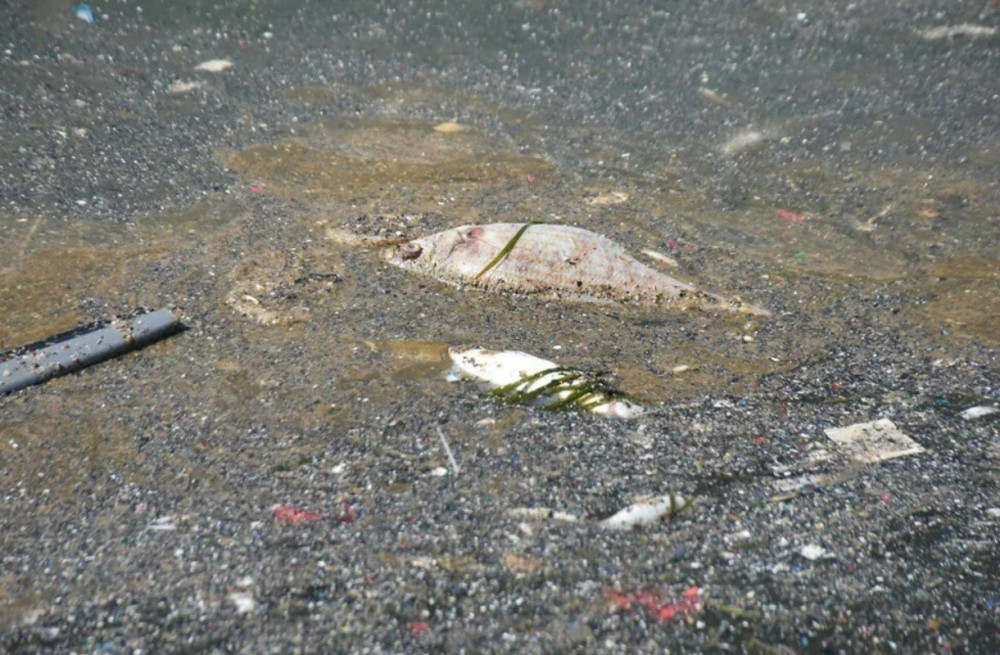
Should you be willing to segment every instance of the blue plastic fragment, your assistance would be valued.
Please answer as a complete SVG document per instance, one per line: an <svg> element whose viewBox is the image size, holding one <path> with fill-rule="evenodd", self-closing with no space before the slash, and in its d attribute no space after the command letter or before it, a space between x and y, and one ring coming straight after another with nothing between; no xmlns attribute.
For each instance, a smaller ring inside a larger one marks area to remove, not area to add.
<svg viewBox="0 0 1000 655"><path fill-rule="evenodd" d="M81 4L73 5L72 10L77 18L91 24L95 24L96 20L95 16L91 8L88 4L82 3Z"/></svg>

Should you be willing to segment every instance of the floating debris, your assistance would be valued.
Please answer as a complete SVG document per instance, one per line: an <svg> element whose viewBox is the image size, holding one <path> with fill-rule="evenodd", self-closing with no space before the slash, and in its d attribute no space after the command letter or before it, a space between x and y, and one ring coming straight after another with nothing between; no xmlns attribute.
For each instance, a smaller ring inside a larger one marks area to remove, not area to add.
<svg viewBox="0 0 1000 655"><path fill-rule="evenodd" d="M721 105L730 106L733 104L726 96L712 89L703 86L698 88L698 92L703 98Z"/></svg>
<svg viewBox="0 0 1000 655"><path fill-rule="evenodd" d="M463 226L407 242L389 249L386 255L389 262L404 269L419 272L447 282L481 288L489 291L534 294L550 298L588 302L635 302L645 304L669 302L708 309L721 309L769 317L770 311L735 299L727 299L705 292L640 263L618 244L602 236L581 228L559 225L523 223L500 223L488 225Z"/></svg>
<svg viewBox="0 0 1000 655"><path fill-rule="evenodd" d="M457 133L466 131L470 129L468 126L452 121L447 121L434 126L432 130L442 133Z"/></svg>
<svg viewBox="0 0 1000 655"><path fill-rule="evenodd" d="M75 17L90 24L96 24L96 19L92 9L88 4L78 4L72 6L71 9Z"/></svg>
<svg viewBox="0 0 1000 655"><path fill-rule="evenodd" d="M730 156L737 154L760 144L770 137L769 134L759 130L749 129L737 133L725 142L720 149L723 155Z"/></svg>
<svg viewBox="0 0 1000 655"><path fill-rule="evenodd" d="M228 59L212 59L200 63L193 68L197 71L214 72L221 72L233 66L233 62Z"/></svg>
<svg viewBox="0 0 1000 655"><path fill-rule="evenodd" d="M237 614L247 614L253 612L256 608L256 602L254 598L251 594L244 592L231 592L227 598L236 608Z"/></svg>
<svg viewBox="0 0 1000 655"><path fill-rule="evenodd" d="M873 232L876 227L882 220L891 215L895 208L895 203L890 203L885 206L877 213L858 225L856 229L862 232Z"/></svg>
<svg viewBox="0 0 1000 655"><path fill-rule="evenodd" d="M926 450L901 431L888 419L880 419L873 422L854 424L846 427L825 429L825 433L828 437L847 451L856 462L873 463L893 458L922 453Z"/></svg>
<svg viewBox="0 0 1000 655"><path fill-rule="evenodd" d="M798 224L804 224L811 216L810 214L793 212L789 210L778 208L775 211L777 217L787 222Z"/></svg>
<svg viewBox="0 0 1000 655"><path fill-rule="evenodd" d="M654 617L662 621L669 621L677 618L681 618L700 611L702 607L701 590L697 587L691 587L679 596L653 590L645 590L629 592L624 592L616 590L606 590L606 597L614 610L629 612L636 606L644 608Z"/></svg>
<svg viewBox="0 0 1000 655"><path fill-rule="evenodd" d="M917 31L918 35L927 40L934 40L949 39L959 36L966 36L974 39L993 36L997 33L997 28L967 23L963 23L955 26L940 26Z"/></svg>
<svg viewBox="0 0 1000 655"><path fill-rule="evenodd" d="M601 527L612 529L628 529L674 518L679 513L690 506L694 502L678 494L670 494L630 505L600 522Z"/></svg>
<svg viewBox="0 0 1000 655"><path fill-rule="evenodd" d="M168 92L172 94L182 94L194 91L203 88L206 83L200 81L174 80L168 87Z"/></svg>
<svg viewBox="0 0 1000 655"><path fill-rule="evenodd" d="M164 531L175 531L177 527L174 521L175 517L169 515L165 516L162 516L155 519L145 528L149 531L159 532Z"/></svg>
<svg viewBox="0 0 1000 655"><path fill-rule="evenodd" d="M995 406L981 405L967 408L960 413L960 417L965 420L973 420L1000 412L1000 408Z"/></svg>
<svg viewBox="0 0 1000 655"><path fill-rule="evenodd" d="M806 544L800 549L799 554L804 558L811 561L815 561L821 559L828 558L831 554L824 548L815 544Z"/></svg>
<svg viewBox="0 0 1000 655"><path fill-rule="evenodd" d="M272 508L272 514L275 520L290 523L309 523L324 520L327 516L320 513L312 512L291 506L283 505L279 505Z"/></svg>
<svg viewBox="0 0 1000 655"><path fill-rule="evenodd" d="M646 249L641 251L646 256L667 266L675 268L679 266L678 262L674 259L657 251L649 249Z"/></svg>
<svg viewBox="0 0 1000 655"><path fill-rule="evenodd" d="M494 351L476 348L465 350L449 349L456 372L485 382L496 388L494 393L506 401L514 403L539 404L545 409L579 409L620 419L631 419L645 414L645 408L625 399L595 376L576 369L561 367L557 364L520 351Z"/></svg>
<svg viewBox="0 0 1000 655"><path fill-rule="evenodd" d="M437 431L446 454L454 472L455 477L459 474L460 470L459 466L449 445L443 432L439 426L437 426Z"/></svg>
<svg viewBox="0 0 1000 655"><path fill-rule="evenodd" d="M72 372L145 346L180 331L184 327L169 309L138 313L128 318L116 319L110 322L79 328L6 353L0 353L0 396Z"/></svg>
<svg viewBox="0 0 1000 655"><path fill-rule="evenodd" d="M611 191L609 192L603 192L596 195L585 200L586 204L594 206L608 206L626 203L630 198L630 194L620 191Z"/></svg>

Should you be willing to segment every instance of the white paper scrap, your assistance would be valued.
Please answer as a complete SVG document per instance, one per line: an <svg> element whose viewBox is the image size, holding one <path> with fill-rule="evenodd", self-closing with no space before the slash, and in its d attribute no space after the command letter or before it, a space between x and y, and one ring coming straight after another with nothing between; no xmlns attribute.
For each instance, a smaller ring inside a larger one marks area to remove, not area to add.
<svg viewBox="0 0 1000 655"><path fill-rule="evenodd" d="M825 434L851 456L856 462L873 463L893 458L922 453L927 450L901 431L888 419L880 419L872 422L855 424L844 427L826 429Z"/></svg>

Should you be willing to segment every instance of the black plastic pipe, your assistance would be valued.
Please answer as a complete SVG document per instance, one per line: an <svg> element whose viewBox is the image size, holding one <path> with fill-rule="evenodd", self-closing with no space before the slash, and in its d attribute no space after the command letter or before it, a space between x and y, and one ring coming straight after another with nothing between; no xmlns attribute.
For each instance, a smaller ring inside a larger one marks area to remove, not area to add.
<svg viewBox="0 0 1000 655"><path fill-rule="evenodd" d="M8 353L0 354L0 397L31 385L39 384L57 376L72 372L147 345L180 331L184 327L168 308L134 315L91 328L79 328L32 345L22 347Z"/></svg>

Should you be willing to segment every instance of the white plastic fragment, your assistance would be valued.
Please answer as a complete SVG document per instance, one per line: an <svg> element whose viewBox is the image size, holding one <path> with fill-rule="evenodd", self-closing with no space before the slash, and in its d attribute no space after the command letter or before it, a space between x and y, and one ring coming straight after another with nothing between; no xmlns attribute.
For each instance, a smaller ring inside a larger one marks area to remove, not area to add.
<svg viewBox="0 0 1000 655"><path fill-rule="evenodd" d="M439 426L437 426L437 431L453 471L456 476L459 474L460 470L459 466L449 445L443 432Z"/></svg>
<svg viewBox="0 0 1000 655"><path fill-rule="evenodd" d="M174 80L168 87L168 92L174 94L181 94L191 92L204 87L204 82L199 81Z"/></svg>
<svg viewBox="0 0 1000 655"><path fill-rule="evenodd" d="M821 546L814 544L807 544L800 549L799 554L806 559L813 561L830 556L829 552Z"/></svg>
<svg viewBox="0 0 1000 655"><path fill-rule="evenodd" d="M760 130L746 129L735 134L722 145L720 149L723 155L729 156L734 155L753 147L763 142L770 137L768 134Z"/></svg>
<svg viewBox="0 0 1000 655"><path fill-rule="evenodd" d="M467 126L454 121L447 121L435 125L432 129L440 133L454 133L463 132L471 129Z"/></svg>
<svg viewBox="0 0 1000 655"><path fill-rule="evenodd" d="M955 26L940 26L917 31L918 35L927 40L939 40L947 38L949 39L958 36L967 36L971 38L989 37L997 34L997 28L967 23L963 23Z"/></svg>
<svg viewBox="0 0 1000 655"><path fill-rule="evenodd" d="M173 516L168 515L159 517L154 520L147 526L147 530L152 531L172 531L176 530L176 526Z"/></svg>
<svg viewBox="0 0 1000 655"><path fill-rule="evenodd" d="M228 595L228 599L236 608L238 614L247 614L252 612L256 609L256 604L255 600L251 594L243 592L233 592Z"/></svg>
<svg viewBox="0 0 1000 655"><path fill-rule="evenodd" d="M1000 507L994 507L986 509L986 514L992 518L1000 519Z"/></svg>
<svg viewBox="0 0 1000 655"><path fill-rule="evenodd" d="M221 72L233 66L233 62L228 59L212 59L200 63L193 68L197 71L214 72Z"/></svg>
<svg viewBox="0 0 1000 655"><path fill-rule="evenodd" d="M89 5L81 3L71 7L75 17L89 24L95 24L96 20L92 10Z"/></svg>
<svg viewBox="0 0 1000 655"><path fill-rule="evenodd" d="M1000 408L995 406L983 405L966 408L959 415L965 420L973 420L1000 412Z"/></svg>
<svg viewBox="0 0 1000 655"><path fill-rule="evenodd" d="M827 436L841 447L856 461L866 463L873 463L893 458L921 453L927 450L901 431L888 419L880 419L872 422L860 423L838 428L829 428L824 431Z"/></svg>
<svg viewBox="0 0 1000 655"><path fill-rule="evenodd" d="M525 395L542 390L547 386L562 386L563 390L543 395L542 400L557 402L569 398L583 390L588 381L582 371L560 368L556 363L519 351L495 351L477 348L465 350L452 349L448 352L454 364L454 370L463 375L483 381L494 387L508 387L512 396ZM594 413L620 419L633 419L645 413L645 408L627 400L609 397L598 391L589 391L577 399L577 404Z"/></svg>
<svg viewBox="0 0 1000 655"><path fill-rule="evenodd" d="M678 262L674 259L657 251L649 249L643 249L641 252L648 257L667 266L675 268L679 266Z"/></svg>
<svg viewBox="0 0 1000 655"><path fill-rule="evenodd" d="M672 516L691 503L678 494L669 494L645 502L637 503L628 506L600 522L601 527L612 529L628 529L633 527L657 522L666 517Z"/></svg>

